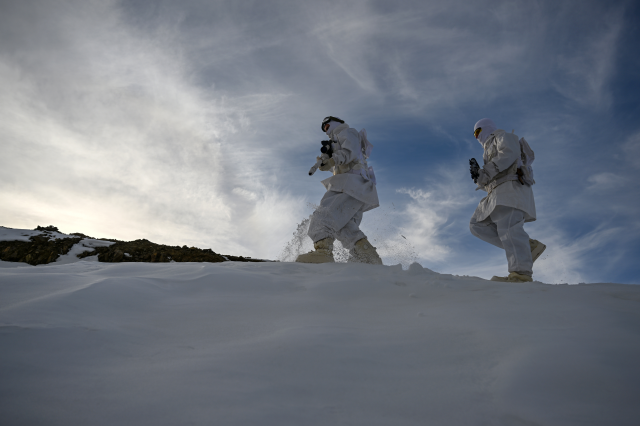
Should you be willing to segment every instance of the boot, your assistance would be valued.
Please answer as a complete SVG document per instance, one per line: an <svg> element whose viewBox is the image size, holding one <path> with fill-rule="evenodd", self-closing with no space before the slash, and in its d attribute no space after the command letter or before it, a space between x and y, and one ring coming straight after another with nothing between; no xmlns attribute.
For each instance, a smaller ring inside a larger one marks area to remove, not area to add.
<svg viewBox="0 0 640 426"><path fill-rule="evenodd" d="M295 262L306 263L334 263L333 252L333 245L334 239L329 237L318 241L314 243L315 250L308 253L299 255Z"/></svg>
<svg viewBox="0 0 640 426"><path fill-rule="evenodd" d="M529 240L533 262L535 262L537 258L539 258L546 248L546 245L536 240L530 239Z"/></svg>
<svg viewBox="0 0 640 426"><path fill-rule="evenodd" d="M383 263L376 250L366 238L364 238L355 243L354 248L350 252L350 257L349 262L374 264L382 265Z"/></svg>
<svg viewBox="0 0 640 426"><path fill-rule="evenodd" d="M491 281L506 282L512 282L516 283L531 282L533 281L531 276L523 274L519 274L518 272L512 272L506 277L501 277L495 276L491 278Z"/></svg>

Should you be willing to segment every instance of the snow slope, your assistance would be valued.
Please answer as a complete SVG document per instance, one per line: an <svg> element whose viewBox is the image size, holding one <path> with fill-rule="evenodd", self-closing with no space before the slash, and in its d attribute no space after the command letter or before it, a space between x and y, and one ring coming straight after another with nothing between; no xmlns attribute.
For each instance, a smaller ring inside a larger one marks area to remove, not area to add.
<svg viewBox="0 0 640 426"><path fill-rule="evenodd" d="M0 226L0 241L19 241L28 242L30 237L35 236L40 236L44 234L48 235L49 239L56 240L56 239L73 238L73 235L64 234L56 231L45 231L35 230L19 229L11 228Z"/></svg>
<svg viewBox="0 0 640 426"><path fill-rule="evenodd" d="M401 267L349 264L241 263L102 264L91 260L72 263L0 268L0 425L15 425L551 425L640 425L640 367L640 286L612 284L563 285L495 283L477 278L436 274L415 264L403 271Z"/></svg>

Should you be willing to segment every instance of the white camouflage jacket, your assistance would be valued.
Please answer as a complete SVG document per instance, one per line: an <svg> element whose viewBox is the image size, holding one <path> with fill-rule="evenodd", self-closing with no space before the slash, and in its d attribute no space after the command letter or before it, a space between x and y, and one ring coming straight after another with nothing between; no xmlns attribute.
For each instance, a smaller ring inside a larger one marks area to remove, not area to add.
<svg viewBox="0 0 640 426"><path fill-rule="evenodd" d="M484 149L484 169L491 178L487 185L478 185L478 189L487 191L488 195L481 200L472 217L477 221L482 221L489 216L497 205L512 207L521 210L525 213L525 222L536 221L536 212L533 192L531 186L521 184L517 179L516 170L518 160L521 154L520 145L518 136L512 133L506 133L502 128L493 132L483 145Z"/></svg>
<svg viewBox="0 0 640 426"><path fill-rule="evenodd" d="M332 141L333 154L332 156L336 165L332 168L333 176L322 181L322 183L328 191L343 192L365 203L364 212L379 207L379 202L375 183L369 178L362 152L362 147L359 133L345 123L332 130L329 135Z"/></svg>

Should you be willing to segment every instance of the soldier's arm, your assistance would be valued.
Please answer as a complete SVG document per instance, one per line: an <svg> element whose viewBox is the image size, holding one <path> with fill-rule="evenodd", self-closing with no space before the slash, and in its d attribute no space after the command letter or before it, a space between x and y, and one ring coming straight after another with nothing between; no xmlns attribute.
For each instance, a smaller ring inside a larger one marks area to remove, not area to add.
<svg viewBox="0 0 640 426"><path fill-rule="evenodd" d="M361 152L361 145L359 136L355 129L350 128L338 134L338 138L340 149L335 149L332 157L337 165L347 164L358 158L358 153Z"/></svg>
<svg viewBox="0 0 640 426"><path fill-rule="evenodd" d="M497 139L497 154L489 163L485 164L484 169L491 179L500 172L510 167L513 163L517 161L520 155L520 148L518 138L515 134L506 133Z"/></svg>

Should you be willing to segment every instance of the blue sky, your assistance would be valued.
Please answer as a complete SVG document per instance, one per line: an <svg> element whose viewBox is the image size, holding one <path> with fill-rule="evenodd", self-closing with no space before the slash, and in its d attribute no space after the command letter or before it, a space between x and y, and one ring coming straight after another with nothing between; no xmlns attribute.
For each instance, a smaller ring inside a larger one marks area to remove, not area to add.
<svg viewBox="0 0 640 426"><path fill-rule="evenodd" d="M633 1L475 1L357 1L345 2L243 1L0 1L0 221L3 226L32 228L53 223L63 231L123 239L147 238L157 243L194 245L225 253L276 259L296 228L323 196L322 173L307 177L322 138L318 123L327 115L341 116L354 128L366 128L375 147L370 161L376 171L381 207L365 215L362 229L380 242L385 260L414 257L422 264L437 271L486 277L507 272L503 252L470 236L467 223L481 197L468 176L468 158L482 156L481 147L472 136L473 125L479 118L491 117L500 127L525 137L536 152L534 189L539 220L526 226L531 236L548 244L546 255L535 264L534 277L549 282L640 282L640 191L634 183L640 169L640 107L639 6Z"/></svg>

